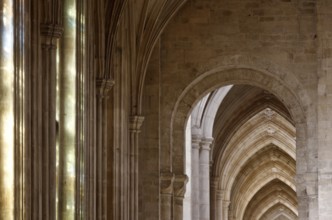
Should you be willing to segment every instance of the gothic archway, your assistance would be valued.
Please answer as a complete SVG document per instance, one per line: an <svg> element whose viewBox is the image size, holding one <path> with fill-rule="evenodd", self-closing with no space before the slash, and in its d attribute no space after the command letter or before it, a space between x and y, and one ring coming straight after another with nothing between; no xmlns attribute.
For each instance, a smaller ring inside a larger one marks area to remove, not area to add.
<svg viewBox="0 0 332 220"><path fill-rule="evenodd" d="M283 104L288 108L294 122L297 131L296 142L296 150L298 157L296 174L297 182L297 196L301 197L299 207L301 207L299 211L299 217L302 219L307 219L307 215L309 204L308 193L307 189L310 183L306 181L307 173L307 165L306 158L314 156L315 151L308 151L307 120L308 114L307 109L310 104L310 100L296 79L292 74L281 72L276 68L274 73L265 69L252 68L252 65L237 65L241 67L235 68L236 64L228 66L218 67L199 76L187 87L178 99L175 105L170 125L170 141L172 169L176 175L184 173L184 153L184 144L185 138L184 129L186 125L188 117L193 107L198 100L206 94L222 86L233 84L245 84L259 87L270 92L280 99ZM310 192L315 194L317 192Z"/></svg>

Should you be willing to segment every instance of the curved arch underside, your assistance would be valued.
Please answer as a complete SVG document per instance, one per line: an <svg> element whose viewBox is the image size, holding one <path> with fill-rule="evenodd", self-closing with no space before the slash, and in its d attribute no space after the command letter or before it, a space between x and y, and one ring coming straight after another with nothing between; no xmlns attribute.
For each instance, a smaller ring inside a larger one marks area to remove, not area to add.
<svg viewBox="0 0 332 220"><path fill-rule="evenodd" d="M243 85L235 85L229 92L221 104L216 115L214 126L214 130L215 143L212 156L214 164L212 170L214 176L219 177L218 189L223 190L224 200L231 202L228 208L229 212L229 219L240 219L246 220L267 218L274 219L296 219L298 215L295 177L296 171L295 140L296 133L293 121L286 107L273 95L262 89L256 87Z"/></svg>
<svg viewBox="0 0 332 220"><path fill-rule="evenodd" d="M271 219L298 219L298 206L295 177L296 173L296 132L293 120L287 109L277 97L261 88L247 85L234 85L228 89L218 101L218 108L214 107L214 116L204 114L205 110L216 104L211 97L221 91L223 87L211 92L199 101L192 112L192 131L195 132L200 129L200 135L206 136L202 130L210 130L202 123L209 116L211 129L214 140L210 157L212 162L211 173L218 192L222 192L222 201L227 204L217 208L222 209L218 213L228 213L228 219L250 220Z"/></svg>

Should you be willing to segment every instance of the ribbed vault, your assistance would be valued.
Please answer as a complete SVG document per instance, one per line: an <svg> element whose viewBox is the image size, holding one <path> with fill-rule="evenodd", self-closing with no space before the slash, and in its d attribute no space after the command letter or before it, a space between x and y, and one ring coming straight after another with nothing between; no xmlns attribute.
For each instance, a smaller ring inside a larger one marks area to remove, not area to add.
<svg viewBox="0 0 332 220"><path fill-rule="evenodd" d="M293 193L296 199L295 188L295 183L292 177L295 175L295 164L294 160L284 153L277 149L270 148L270 150L263 151L258 154L254 155L248 162L237 176L232 187L231 196L231 202L232 200L231 207L236 216L242 216L244 209L261 191L262 185L266 184L264 187L272 182L276 182L273 180L278 180L289 187L294 193ZM269 197L274 194L270 192ZM269 188L273 188L270 185ZM246 216L244 214L244 219Z"/></svg>
<svg viewBox="0 0 332 220"><path fill-rule="evenodd" d="M275 96L268 92L262 89L256 87L245 85L234 85L225 98L217 113L215 122L214 126L213 135L215 138L216 146L225 146L229 140L240 127L247 121L258 113L267 108L271 109L293 124L293 122L289 113L285 107ZM217 148L218 152L214 153L214 156L222 154L224 148ZM268 116L272 112L266 112Z"/></svg>
<svg viewBox="0 0 332 220"><path fill-rule="evenodd" d="M298 219L297 215L291 210L286 206L281 203L276 203L271 207L261 216L260 220L293 220Z"/></svg>
<svg viewBox="0 0 332 220"><path fill-rule="evenodd" d="M206 214L206 208L209 204L206 199L206 186L209 182L206 173L210 173L210 202L211 220L238 220L283 219L297 219L298 213L298 206L295 177L296 173L296 132L294 123L286 107L272 94L254 86L242 85L233 85L219 88L207 94L197 102L191 113L190 122L191 128L193 176L192 177L193 205L192 213L193 219L209 219ZM207 154L210 158L211 170L208 169ZM210 154L205 150L211 148ZM212 139L214 143L210 146Z"/></svg>
<svg viewBox="0 0 332 220"><path fill-rule="evenodd" d="M228 143L224 148L226 148L216 157L214 169L215 176L223 177L223 179L220 183L220 188L226 190L227 199L229 199L229 190L232 185L236 175L244 165L247 159L256 154L260 150L269 144L273 144L279 147L293 158L295 159L295 152L294 127L280 115L270 109L266 109L258 113L244 124L237 130ZM214 147L218 149L218 146Z"/></svg>
<svg viewBox="0 0 332 220"><path fill-rule="evenodd" d="M295 178L296 172L296 133L293 121L286 107L273 95L259 88L245 85L234 85L228 92L221 103L214 119L213 131L214 145L211 154L212 168L211 172L216 188L213 192L221 192L223 205L214 209L221 209L215 213L222 213L223 218L240 220L279 219L297 219L298 213L298 207ZM204 102L208 102L206 96ZM211 195L215 198L218 196Z"/></svg>
<svg viewBox="0 0 332 220"><path fill-rule="evenodd" d="M251 200L246 208L245 213L243 219L246 220L254 219L258 219L271 209L270 207L275 207L275 204L281 204L289 210L297 217L297 202L296 195L295 191L283 182L277 179L275 179L259 190Z"/></svg>

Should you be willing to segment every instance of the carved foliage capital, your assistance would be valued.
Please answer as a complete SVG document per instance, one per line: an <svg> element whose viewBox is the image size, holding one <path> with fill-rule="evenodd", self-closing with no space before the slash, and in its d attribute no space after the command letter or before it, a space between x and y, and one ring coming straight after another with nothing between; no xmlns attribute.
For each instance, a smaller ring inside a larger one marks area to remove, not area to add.
<svg viewBox="0 0 332 220"><path fill-rule="evenodd" d="M114 81L110 79L96 79L96 93L98 97L103 98L108 98L109 96L109 94L114 84Z"/></svg>
<svg viewBox="0 0 332 220"><path fill-rule="evenodd" d="M173 192L173 186L175 175L172 173L162 173L161 176L160 185L160 189L162 194L167 194L171 195Z"/></svg>
<svg viewBox="0 0 332 220"><path fill-rule="evenodd" d="M179 198L183 198L185 194L186 190L186 185L188 181L188 179L187 175L176 175L174 181L174 196Z"/></svg>

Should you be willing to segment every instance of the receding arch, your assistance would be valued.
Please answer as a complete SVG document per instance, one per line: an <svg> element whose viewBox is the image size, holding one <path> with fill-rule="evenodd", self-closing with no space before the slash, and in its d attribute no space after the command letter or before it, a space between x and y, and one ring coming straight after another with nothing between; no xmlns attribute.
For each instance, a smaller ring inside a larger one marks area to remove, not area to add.
<svg viewBox="0 0 332 220"><path fill-rule="evenodd" d="M298 219L298 215L295 213L284 204L279 202L275 204L270 204L268 209L264 209L263 211L263 215L256 219L259 220L274 220L281 216L283 216L289 219L289 220L293 220Z"/></svg>
<svg viewBox="0 0 332 220"><path fill-rule="evenodd" d="M212 137L213 125L217 111L224 98L232 87L232 85L230 85L218 89L210 93L205 96L196 104L191 113L191 123L192 129L196 135L200 135L206 137Z"/></svg>
<svg viewBox="0 0 332 220"><path fill-rule="evenodd" d="M246 123L260 112L263 113L266 119L273 119L277 114L281 116L292 124L292 130L294 130L294 123L286 107L272 94L260 88L246 85L234 85L224 100L218 111L217 115L215 119L216 121L213 128L214 146L226 146L235 133ZM216 157L223 153L224 147L218 147L213 153L213 161L216 161ZM241 102L237 101L241 99Z"/></svg>
<svg viewBox="0 0 332 220"><path fill-rule="evenodd" d="M295 191L296 191L295 183L294 180L289 177L289 174L287 174L280 170L277 170L277 171L271 174L267 175L262 174L257 176L254 181L251 182L249 186L244 190L246 191L242 193L244 198L242 200L236 199L235 202L238 202L235 209L233 210L237 215L242 217L244 213L244 208L242 207L246 207L257 192L262 188L272 181L277 180L278 180L284 183L289 186Z"/></svg>
<svg viewBox="0 0 332 220"><path fill-rule="evenodd" d="M289 89L286 83L283 83L282 79L277 79L271 75L273 74L257 70L245 68L238 68L234 69L226 69L218 71L219 69L202 75L206 77L199 76L200 80L196 80L188 86L179 98L176 104L172 115L170 127L171 128L170 145L172 148L173 155L173 160L182 161L182 163L173 163L173 171L181 173L184 169L184 149L183 145L185 137L184 130L186 123L192 108L199 99L209 92L226 85L237 84L246 84L260 87L272 93L282 100L285 105L289 110L297 126L302 126L306 130L305 120L306 121L304 109L306 107L298 96L294 94L294 91ZM299 143L303 143L307 138L302 136L297 139L304 139ZM295 91L299 90L300 84L298 84L294 89ZM304 143L303 146L296 146L299 148L305 148ZM300 90L300 94L305 93L305 91ZM308 96L304 95L302 98Z"/></svg>
<svg viewBox="0 0 332 220"><path fill-rule="evenodd" d="M306 92L296 78L291 74L277 71L271 73L272 68L260 69L254 68L252 63L249 65L228 65L215 68L202 74L190 83L183 91L176 103L172 112L170 123L170 154L171 170L176 173L183 173L184 169L184 142L185 138L184 129L187 120L192 108L198 100L206 94L222 86L229 85L245 84L259 87L272 93L282 101L289 111L295 124L296 129L301 131L297 133L297 152L302 154L302 158L297 165L306 168L297 171L297 175L305 175L307 164L305 158L309 157L307 149L307 129L306 118L307 114L306 110L311 103ZM315 150L309 153L315 154ZM303 190L297 194L303 194ZM290 85L288 82L292 82Z"/></svg>
<svg viewBox="0 0 332 220"><path fill-rule="evenodd" d="M271 190L276 184L274 183L280 183L279 186L282 184L282 186L286 186L288 187L283 187L293 192L295 198L296 198L295 187L295 183L293 179L295 172L295 161L292 161L290 164L286 161L290 159L287 154L281 155L282 153L280 150L274 153L274 148L269 148L264 153L264 151L250 159L246 165L236 177L233 185L232 183L231 197L226 199L232 202L232 209L234 212L243 213L248 205L254 200L257 200L258 193L261 193L263 188L265 188L265 191ZM266 184L269 184L262 186L260 183L271 178L272 180ZM272 177L274 176L278 177L275 179ZM281 181L275 181L277 180L283 180ZM238 217L241 215L237 215Z"/></svg>
<svg viewBox="0 0 332 220"><path fill-rule="evenodd" d="M246 208L245 206L245 211L243 216L243 220L257 219L255 217L259 216L263 212L264 214L265 207L270 206L266 204L273 204L278 197L282 197L290 202L289 205L292 207L288 207L292 210L293 213L297 215L298 211L297 210L297 205L296 192L287 185L282 182L278 181L271 181L271 182L260 190L250 202Z"/></svg>
<svg viewBox="0 0 332 220"><path fill-rule="evenodd" d="M287 198L282 197L279 197L275 198L271 198L270 200L266 201L266 205L265 203L263 207L257 207L262 209L256 209L251 219L261 219L262 215L265 213L272 207L279 203L286 207L296 216L298 215L297 212L297 206L296 206L290 202ZM243 218L238 218L241 219Z"/></svg>
<svg viewBox="0 0 332 220"><path fill-rule="evenodd" d="M229 187L232 186L234 178L247 161L245 158L250 158L259 151L267 146L272 145L276 146L289 155L295 161L295 143L293 135L295 135L291 128L293 125L289 124L289 122L279 120L283 118L281 116L278 120L277 114L274 119L282 122L279 122L288 124L289 128L288 127L289 132L285 132L283 127L271 121L264 120L264 114L259 113L246 123L251 124L255 124L254 128L250 126L243 126L233 137L223 154L216 158L213 171L214 176L218 176L223 177L223 181L219 181L219 189L226 190L226 199L229 199ZM278 133L270 135L268 129L278 130Z"/></svg>

